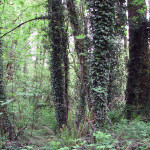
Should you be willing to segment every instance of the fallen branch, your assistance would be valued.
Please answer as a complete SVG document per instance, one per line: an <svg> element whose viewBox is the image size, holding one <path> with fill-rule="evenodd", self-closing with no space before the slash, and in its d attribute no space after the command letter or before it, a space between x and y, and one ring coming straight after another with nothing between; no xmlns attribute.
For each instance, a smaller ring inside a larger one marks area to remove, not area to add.
<svg viewBox="0 0 150 150"><path fill-rule="evenodd" d="M51 19L51 17L49 16L44 16L40 17L37 17L33 19L28 20L28 21L22 23L16 27L2 35L0 38L3 38L5 36L18 28L19 28L23 25L29 22L36 20L40 20Z"/></svg>

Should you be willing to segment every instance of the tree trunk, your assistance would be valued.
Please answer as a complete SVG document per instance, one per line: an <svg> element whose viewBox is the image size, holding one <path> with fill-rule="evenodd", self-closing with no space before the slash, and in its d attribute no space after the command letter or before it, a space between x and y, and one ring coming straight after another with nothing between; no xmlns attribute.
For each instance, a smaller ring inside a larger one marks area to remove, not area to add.
<svg viewBox="0 0 150 150"><path fill-rule="evenodd" d="M93 0L89 0L89 7L90 17L92 37L93 50L91 51L92 53L90 59L90 81L91 89L90 93L91 99L91 105L92 105L95 122L95 124L99 127L101 126L108 117L107 112L108 110L107 105L108 91L107 91L109 83L110 65L110 53L112 49L112 42L111 42L114 38L113 30L114 18L115 13L114 10L114 2L116 1L105 0L101 0L97 1Z"/></svg>
<svg viewBox="0 0 150 150"><path fill-rule="evenodd" d="M115 10L114 26L113 27L115 31L114 34L115 38L113 42L112 48L110 51L110 59L109 57L110 64L109 83L107 91L108 95L107 99L107 103L110 107L112 105L112 101L117 97L120 97L124 91L123 85L125 84L123 78L125 78L125 71L126 73L125 66L127 64L124 64L126 51L125 49L127 48L126 45L127 47L126 42L123 49L122 42L123 38L127 38L126 37L124 34L126 21L126 17L125 0L117 0L115 2L114 0ZM122 68L121 70L119 69Z"/></svg>
<svg viewBox="0 0 150 150"><path fill-rule="evenodd" d="M146 19L146 15L145 13L141 14L140 15L139 10L143 9L145 3L143 0L143 4L134 5L132 0L128 0L128 4L129 22L129 56L128 73L128 77L126 94L127 116L128 119L132 119L133 115L133 113L138 114L146 114L148 111L147 105L149 100L147 97L148 97L148 84L149 80L148 79L150 75L149 70L149 60L148 39L148 33L147 26L148 24Z"/></svg>
<svg viewBox="0 0 150 150"><path fill-rule="evenodd" d="M55 108L55 112L57 123L59 128L61 128L63 124L67 125L67 113L66 108L69 106L65 106L65 101L66 95L64 95L64 81L66 77L66 75L64 79L64 74L63 57L67 55L63 54L65 53L66 49L67 34L64 32L66 32L64 28L64 16L63 5L61 0L48 0L48 15L52 17L49 24L50 31L49 33L49 37L51 41L51 45L52 49L50 53L51 55L50 66L51 76L52 96L54 102ZM67 69L66 67L66 63L65 65L65 69ZM65 94L67 94L66 92L65 90ZM64 42L65 40L65 44Z"/></svg>
<svg viewBox="0 0 150 150"><path fill-rule="evenodd" d="M65 35L66 39L65 37L64 42L66 45L63 47L65 48L64 51L64 59L63 57L64 65L64 97L65 101L66 113L67 119L68 117L69 105L68 90L68 86L69 78L68 80L69 72L69 62L68 55L67 46L68 40L66 32Z"/></svg>
<svg viewBox="0 0 150 150"><path fill-rule="evenodd" d="M80 100L78 103L78 111L77 113L76 124L78 128L80 123L84 118L85 111L86 101L85 102L86 96L88 101L88 97L87 80L87 50L85 42L86 42L86 38L80 39L76 38L82 34L86 34L85 35L88 33L85 33L87 29L86 28L84 33L84 26L88 26L87 25L82 19L82 23L81 22L80 23L79 17L77 13L75 2L74 0L67 0L67 7L68 9L71 26L73 30L73 32L75 43L75 49L77 53L78 58L80 66ZM82 27L81 28L81 23L82 25ZM88 103L89 105L89 102Z"/></svg>

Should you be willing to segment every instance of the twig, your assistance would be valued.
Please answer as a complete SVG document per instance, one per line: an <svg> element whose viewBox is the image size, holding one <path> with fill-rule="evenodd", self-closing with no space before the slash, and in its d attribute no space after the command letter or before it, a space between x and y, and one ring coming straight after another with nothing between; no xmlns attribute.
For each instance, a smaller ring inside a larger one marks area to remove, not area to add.
<svg viewBox="0 0 150 150"><path fill-rule="evenodd" d="M23 13L30 7L27 7L27 8L23 10L21 14L14 20L12 24L13 24L18 20L21 15L23 15Z"/></svg>
<svg viewBox="0 0 150 150"><path fill-rule="evenodd" d="M29 6L25 9L23 10L21 14L17 17L18 18L14 20L12 24L14 24L18 19L21 15L23 15L24 12L30 7L35 7L40 6L46 3L44 1L43 3L33 6Z"/></svg>

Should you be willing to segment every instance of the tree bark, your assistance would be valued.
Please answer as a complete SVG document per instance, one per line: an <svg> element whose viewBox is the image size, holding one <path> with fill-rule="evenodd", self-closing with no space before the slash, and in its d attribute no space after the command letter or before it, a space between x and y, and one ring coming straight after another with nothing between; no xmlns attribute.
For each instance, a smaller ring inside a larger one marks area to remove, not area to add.
<svg viewBox="0 0 150 150"><path fill-rule="evenodd" d="M66 75L64 79L64 74L63 57L67 55L65 55L66 51L66 47L67 35L65 30L64 21L64 16L63 5L61 0L48 0L48 13L49 17L51 14L51 19L49 25L50 30L49 35L49 37L51 41L51 45L52 49L50 53L51 57L50 64L51 80L52 92L52 97L54 102L55 108L55 113L58 126L60 129L63 125L63 124L67 125L67 112L66 108L69 107L64 105L68 103L65 102L66 95L64 95L64 82L66 78ZM65 68L66 69L67 69L66 65ZM65 90L65 94L67 94L66 92ZM65 40L65 44L64 42Z"/></svg>
<svg viewBox="0 0 150 150"><path fill-rule="evenodd" d="M148 86L150 73L149 72L149 59L148 40L148 33L147 26L148 24L146 19L146 15L144 12L143 14L139 13L139 10L144 8L142 7L146 4L144 0L142 4L134 5L132 0L128 0L129 26L129 56L128 73L128 77L126 95L127 115L127 119L132 119L134 113L135 114L146 114L148 111L147 105L149 100L147 97L148 97Z"/></svg>
<svg viewBox="0 0 150 150"><path fill-rule="evenodd" d="M73 29L73 32L75 44L75 48L78 58L80 66L80 101L78 103L78 111L77 113L76 124L78 128L80 123L84 118L86 102L86 98L87 99L87 103L89 104L88 97L87 80L87 75L88 71L87 66L87 48L85 42L86 44L86 38L84 39L79 39L76 37L82 34L85 34L86 36L87 29L84 27L88 25L82 20L81 22L79 19L79 15L77 13L75 2L74 0L67 0L67 8L69 13L69 17L72 29ZM89 106L88 104L89 108L90 108L90 104ZM85 28L85 33L84 31Z"/></svg>

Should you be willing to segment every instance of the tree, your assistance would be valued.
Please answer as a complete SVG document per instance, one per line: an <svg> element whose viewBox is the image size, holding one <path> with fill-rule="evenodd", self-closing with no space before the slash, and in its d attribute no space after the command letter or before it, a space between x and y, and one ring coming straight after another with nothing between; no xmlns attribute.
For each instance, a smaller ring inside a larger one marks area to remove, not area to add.
<svg viewBox="0 0 150 150"><path fill-rule="evenodd" d="M113 28L115 11L114 10L114 3L115 1L106 0L102 0L98 1L92 0L93 1L89 1L89 7L91 27L92 41L92 45L93 45L90 57L91 61L90 64L90 79L91 89L90 93L91 99L91 105L93 108L93 110L95 122L98 126L102 125L107 117L107 112L108 110L107 105L107 101L108 95L107 91L109 83L109 77L110 57L110 53L112 49L112 41L114 38L114 33Z"/></svg>
<svg viewBox="0 0 150 150"><path fill-rule="evenodd" d="M65 101L66 95L64 97L64 82L67 77L64 77L64 67L66 72L68 69L67 62L64 62L64 59L66 59L67 41L67 35L64 24L64 14L63 5L61 0L48 0L48 13L49 17L50 15L52 16L49 25L50 30L49 33L49 37L51 41L51 45L52 49L50 53L51 57L50 64L51 78L52 94L55 107L55 110L58 127L61 128L63 124L67 125L67 112L66 107L68 110L68 106L64 105L66 104ZM65 64L65 66L63 66L63 63ZM65 90L65 94L68 94L66 92Z"/></svg>
<svg viewBox="0 0 150 150"><path fill-rule="evenodd" d="M146 4L144 0L139 1L139 2L132 0L128 0L128 4L129 24L129 56L128 73L128 77L126 95L127 114L127 118L130 119L133 117L133 113L138 114L145 114L145 116L149 112L148 110L150 98L149 95L149 79L150 75L149 68L149 60L148 39L148 23L146 19L146 14L145 12Z"/></svg>
<svg viewBox="0 0 150 150"><path fill-rule="evenodd" d="M78 6L77 8L74 0L67 0L67 10L68 8L70 22L73 32L74 39L75 43L75 50L77 54L78 59L80 67L80 87L79 92L80 90L80 96L78 104L77 117L77 119L76 124L78 128L80 123L84 118L85 111L86 105L86 99L88 99L87 78L88 80L87 59L87 43L86 45L87 40L86 35L87 37L87 24L85 16L81 16L77 13L78 11ZM82 13L84 14L84 10L81 11L83 11ZM88 105L89 103L89 101L87 100ZM87 106L91 107L89 105ZM82 2L84 3L84 1ZM86 4L82 4L84 5ZM84 7L86 6L82 6ZM83 37L80 37L81 36Z"/></svg>
<svg viewBox="0 0 150 150"><path fill-rule="evenodd" d="M125 31L126 32L125 26L127 21L126 16L126 11L125 0L116 0L114 3L115 16L114 19L114 26L113 26L115 33L114 31L114 36L112 49L111 49L109 58L110 60L110 68L109 79L109 83L107 91L108 95L107 101L109 106L112 106L114 102L113 100L117 97L123 96L125 91L126 85L126 64L125 59L127 55L127 50L126 43L124 43L124 48L123 45L122 40L127 38L126 37Z"/></svg>

